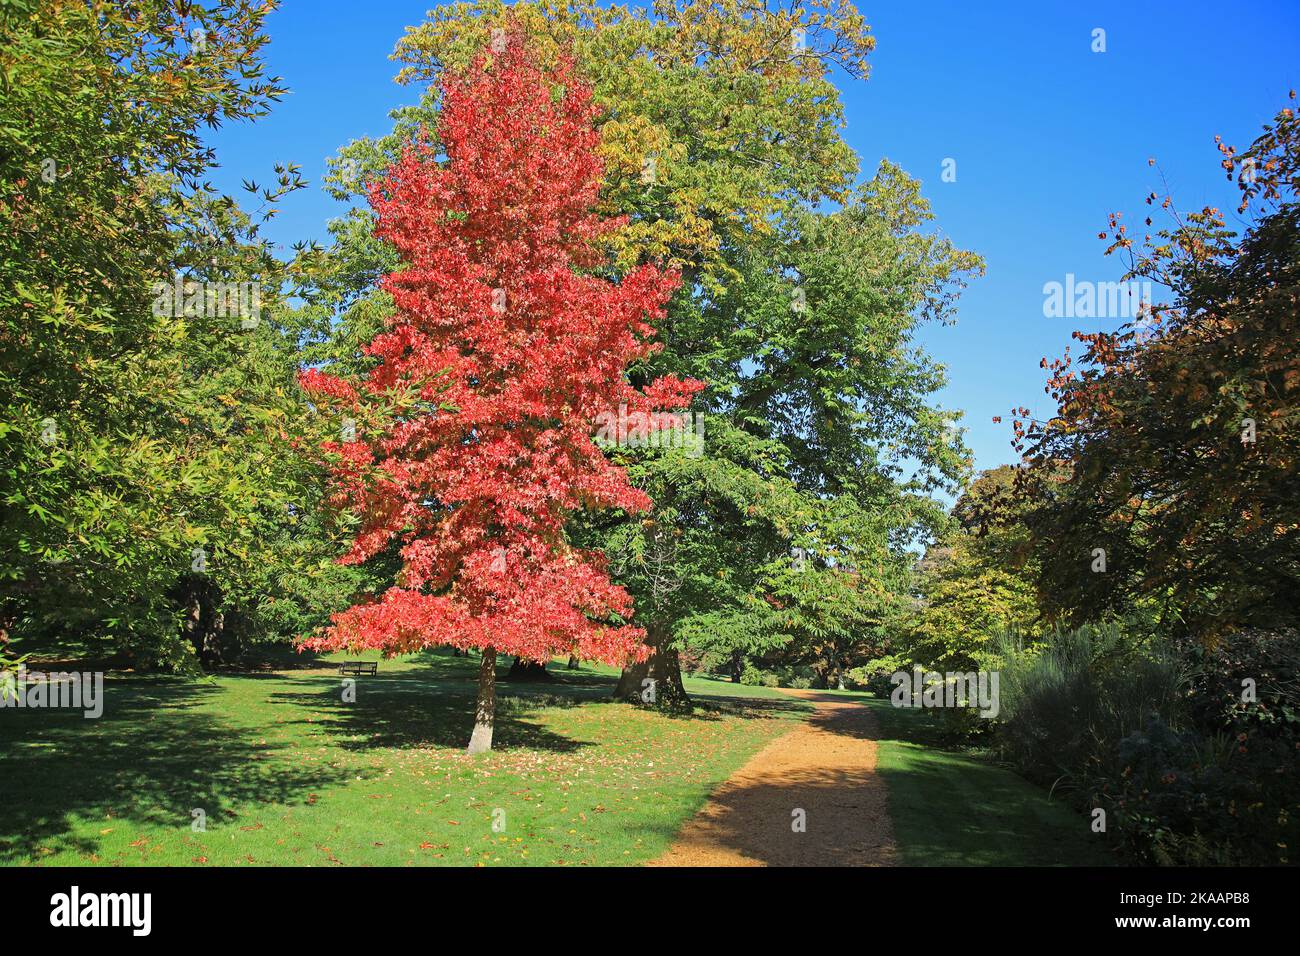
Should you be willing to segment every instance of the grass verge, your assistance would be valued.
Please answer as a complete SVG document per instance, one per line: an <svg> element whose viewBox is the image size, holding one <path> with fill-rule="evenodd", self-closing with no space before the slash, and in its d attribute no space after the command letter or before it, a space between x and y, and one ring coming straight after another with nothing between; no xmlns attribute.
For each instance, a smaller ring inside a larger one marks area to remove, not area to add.
<svg viewBox="0 0 1300 956"><path fill-rule="evenodd" d="M85 720L77 710L0 710L0 862L9 865L635 865L658 855L715 786L804 713L805 707L777 694L705 680L690 680L690 690L704 706L691 715L672 716L610 700L612 673L552 665L558 684L501 684L495 753L474 759L462 753L471 728L477 660L430 653L381 663L379 676L357 678L355 703L343 703L341 680L324 659L297 670L219 676L202 680L108 674L104 715Z"/></svg>
<svg viewBox="0 0 1300 956"><path fill-rule="evenodd" d="M941 741L935 716L930 711L894 708L889 701L855 694L875 713L881 729L877 767L889 788L889 807L902 864L928 866L1107 866L1114 862L1098 842L1104 838L1091 832L1089 820L1014 772L995 763L986 752L957 750Z"/></svg>

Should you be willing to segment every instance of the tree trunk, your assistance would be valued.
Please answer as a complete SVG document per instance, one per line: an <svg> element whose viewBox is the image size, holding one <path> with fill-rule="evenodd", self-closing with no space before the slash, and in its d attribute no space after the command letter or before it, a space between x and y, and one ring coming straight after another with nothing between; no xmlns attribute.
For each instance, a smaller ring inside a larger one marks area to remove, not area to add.
<svg viewBox="0 0 1300 956"><path fill-rule="evenodd" d="M668 646L668 635L664 629L653 625L648 628L646 643L651 647L651 652L645 661L624 667L615 691L616 698L660 706L677 707L686 707L691 704L682 682L679 657L676 649Z"/></svg>
<svg viewBox="0 0 1300 956"><path fill-rule="evenodd" d="M579 668L579 661L576 655L571 654L568 661L567 669L571 670L575 670Z"/></svg>
<svg viewBox="0 0 1300 956"><path fill-rule="evenodd" d="M196 590L190 590L183 628L184 637L194 649L196 657L202 666L204 645L202 626L202 605Z"/></svg>
<svg viewBox="0 0 1300 956"><path fill-rule="evenodd" d="M555 679L547 669L547 665L516 656L505 679L506 681L553 682Z"/></svg>
<svg viewBox="0 0 1300 956"><path fill-rule="evenodd" d="M743 654L739 651L733 651L731 659L731 679L733 683L740 683L743 675Z"/></svg>
<svg viewBox="0 0 1300 956"><path fill-rule="evenodd" d="M207 664L210 665L224 664L226 647L225 620L225 612L218 611L213 616L205 637L209 656Z"/></svg>
<svg viewBox="0 0 1300 956"><path fill-rule="evenodd" d="M181 598L185 605L182 634L191 645L202 669L209 669L222 663L225 655L225 613L218 610L220 591L206 579L191 575L182 585Z"/></svg>
<svg viewBox="0 0 1300 956"><path fill-rule="evenodd" d="M480 665L478 693L475 715L475 724L468 747L468 754L473 755L491 751L494 726L495 704L495 672L496 652L494 646L482 649Z"/></svg>
<svg viewBox="0 0 1300 956"><path fill-rule="evenodd" d="M828 689L845 690L843 661L837 654L830 659L827 674L827 679L826 684Z"/></svg>

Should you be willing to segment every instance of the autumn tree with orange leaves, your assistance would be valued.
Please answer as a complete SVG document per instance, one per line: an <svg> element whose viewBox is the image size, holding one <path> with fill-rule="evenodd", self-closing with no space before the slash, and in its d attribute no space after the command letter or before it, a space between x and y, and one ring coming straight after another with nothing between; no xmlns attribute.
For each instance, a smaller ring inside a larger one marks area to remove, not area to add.
<svg viewBox="0 0 1300 956"><path fill-rule="evenodd" d="M362 522L346 562L360 564L397 543L403 563L395 585L374 600L335 615L327 631L304 642L309 648L407 652L444 644L483 652L471 754L492 748L496 652L543 662L559 652L620 666L643 655L643 629L631 625L632 598L609 578L602 554L570 545L564 523L579 508L647 509L651 502L593 442L593 419L624 404L633 413L684 408L702 385L665 376L639 390L629 385L626 368L654 351L651 326L680 279L649 264L615 282L593 271L602 264L597 240L619 222L593 214L603 173L592 96L564 56L553 69L539 66L516 29L482 52L465 74L445 74L436 146L431 139L409 149L371 193L380 236L398 249L404 264L384 280L397 311L366 351L379 362L364 380L353 381L310 370L302 378L308 391L342 409L363 410L401 394L419 397L388 429L332 445L339 498Z"/></svg>
<svg viewBox="0 0 1300 956"><path fill-rule="evenodd" d="M1221 165L1240 190L1244 230L1235 232L1217 208L1180 216L1170 197L1147 196L1153 215L1170 215L1172 225L1137 242L1117 214L1111 215L1108 252L1128 258L1127 278L1150 281L1168 290L1162 301L1114 333L1073 333L1084 354L1043 363L1050 375L1047 390L1059 407L1049 422L1033 421L1023 407L1014 415L1015 443L1026 459L1016 484L1041 560L1040 595L1047 613L1070 623L1143 608L1158 623L1191 635L1210 637L1244 626L1283 627L1300 623L1300 236L1297 178L1300 167L1300 130L1294 108L1286 108L1242 153L1220 142Z"/></svg>

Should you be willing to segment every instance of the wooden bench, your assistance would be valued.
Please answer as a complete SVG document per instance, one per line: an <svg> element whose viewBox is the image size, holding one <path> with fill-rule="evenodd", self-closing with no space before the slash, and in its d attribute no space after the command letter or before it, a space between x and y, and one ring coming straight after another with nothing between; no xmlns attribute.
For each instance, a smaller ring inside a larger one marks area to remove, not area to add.
<svg viewBox="0 0 1300 956"><path fill-rule="evenodd" d="M339 664L339 673L342 675L350 674L357 675L377 675L377 662L355 661L348 661Z"/></svg>

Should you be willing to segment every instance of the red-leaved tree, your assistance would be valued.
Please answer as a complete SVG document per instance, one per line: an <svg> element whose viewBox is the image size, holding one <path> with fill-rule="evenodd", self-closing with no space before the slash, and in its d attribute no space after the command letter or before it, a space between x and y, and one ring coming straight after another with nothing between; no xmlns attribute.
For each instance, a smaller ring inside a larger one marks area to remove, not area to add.
<svg viewBox="0 0 1300 956"><path fill-rule="evenodd" d="M513 31L500 51L484 51L464 75L445 75L437 144L415 143L371 191L379 236L399 249L404 265L383 280L397 308L387 327L366 348L379 362L364 381L350 381L312 370L301 377L312 396L343 410L379 404L395 395L418 393L418 401L382 434L330 445L340 502L360 516L361 526L345 563L361 563L398 543L403 565L395 585L373 600L336 615L327 631L302 642L311 650L378 649L389 655L440 645L482 649L478 700L469 753L491 749L497 651L541 662L560 652L617 665L643 657L643 630L626 623L633 613L629 593L609 580L603 555L569 546L565 521L576 509L603 507L640 511L652 504L592 442L594 418L619 404L645 412L684 408L703 384L662 377L641 391L628 384L625 369L654 351L652 326L680 279L647 264L616 282L598 276L600 235L619 224L593 213L603 175L592 98L566 58L544 70Z"/></svg>

